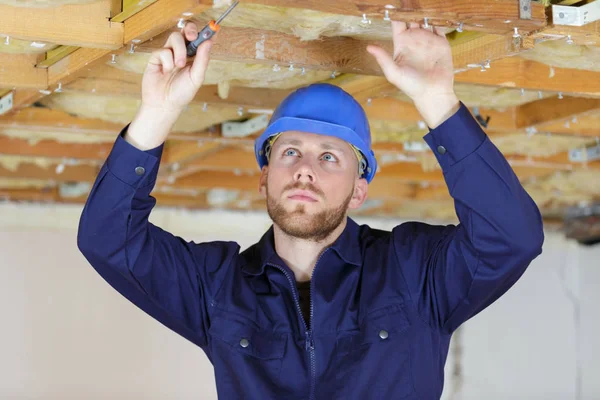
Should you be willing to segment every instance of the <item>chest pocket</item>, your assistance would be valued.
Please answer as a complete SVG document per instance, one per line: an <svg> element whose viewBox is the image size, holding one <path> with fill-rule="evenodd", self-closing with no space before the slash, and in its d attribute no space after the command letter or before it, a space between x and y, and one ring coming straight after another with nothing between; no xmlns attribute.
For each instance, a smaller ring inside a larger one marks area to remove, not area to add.
<svg viewBox="0 0 600 400"><path fill-rule="evenodd" d="M377 343L384 345L404 339L403 333L410 328L410 323L403 310L401 305L392 305L374 311L366 315L362 322L359 331L342 337L338 341L338 350L340 354L344 354L359 350L366 346Z"/></svg>
<svg viewBox="0 0 600 400"><path fill-rule="evenodd" d="M361 322L359 330L340 337L336 345L337 360L336 387L335 398L354 399L381 399L385 398L404 399L412 398L415 394L412 377L410 346L410 323L401 304L395 304L369 312Z"/></svg>
<svg viewBox="0 0 600 400"><path fill-rule="evenodd" d="M275 333L259 329L252 321L243 321L236 319L219 317L212 320L209 332L212 338L224 343L230 347L232 351L238 354L261 360L267 360L280 359L283 357L287 340L287 334L279 333Z"/></svg>
<svg viewBox="0 0 600 400"><path fill-rule="evenodd" d="M239 398L240 393L247 393L249 388L253 388L253 392L260 393L276 393L280 382L280 375L287 342L287 334L275 332L261 328L252 321L226 314L226 316L213 317L208 333L210 338L210 352L211 360L214 366L217 388L220 398Z"/></svg>

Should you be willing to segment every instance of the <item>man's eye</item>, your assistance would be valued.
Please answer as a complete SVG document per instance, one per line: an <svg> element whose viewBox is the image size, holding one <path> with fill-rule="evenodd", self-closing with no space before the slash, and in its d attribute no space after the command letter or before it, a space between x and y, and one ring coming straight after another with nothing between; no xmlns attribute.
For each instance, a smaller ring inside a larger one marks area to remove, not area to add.
<svg viewBox="0 0 600 400"><path fill-rule="evenodd" d="M323 159L326 161L337 161L337 159L331 153L327 153L323 155Z"/></svg>
<svg viewBox="0 0 600 400"><path fill-rule="evenodd" d="M297 151L294 149L288 149L283 153L287 156L292 156L297 155Z"/></svg>

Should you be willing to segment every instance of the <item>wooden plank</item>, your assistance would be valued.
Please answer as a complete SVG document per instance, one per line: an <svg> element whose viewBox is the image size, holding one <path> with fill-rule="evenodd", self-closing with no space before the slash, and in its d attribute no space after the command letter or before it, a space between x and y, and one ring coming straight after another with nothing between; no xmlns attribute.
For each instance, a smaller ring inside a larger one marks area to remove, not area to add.
<svg viewBox="0 0 600 400"><path fill-rule="evenodd" d="M18 138L11 138L0 134L0 154L41 157L76 159L91 159L102 160L106 158L112 148L112 143L66 143L53 140L46 140L36 141L33 145L29 140Z"/></svg>
<svg viewBox="0 0 600 400"><path fill-rule="evenodd" d="M566 40L570 39L574 45L589 45L600 46L600 21L594 21L594 22L581 26L576 26L556 25L550 24L539 31L532 34L525 39L526 45L529 48L539 41L554 40Z"/></svg>
<svg viewBox="0 0 600 400"><path fill-rule="evenodd" d="M145 8L157 1L158 0L123 0L123 11L111 18L111 22L123 22L127 19L131 17Z"/></svg>
<svg viewBox="0 0 600 400"><path fill-rule="evenodd" d="M417 122L423 119L414 104L391 97L383 97L381 98L373 98L370 103L363 104L366 113L369 119L378 120L387 120L409 122ZM479 107L479 111L481 115L490 117L489 124L487 130L491 132L500 131L512 131L516 130L514 109L498 110L483 108Z"/></svg>
<svg viewBox="0 0 600 400"><path fill-rule="evenodd" d="M47 68L52 65L79 49L79 47L75 46L59 46L52 50L47 52L45 60L40 62L35 66L38 68Z"/></svg>
<svg viewBox="0 0 600 400"><path fill-rule="evenodd" d="M305 41L296 36L279 32L250 28L240 28L222 27L214 39L214 45L211 51L211 59L248 63L277 64L284 68L292 64L297 68L305 68L315 70L335 71L344 73L383 76L383 72L374 57L367 52L366 48L368 44L378 45L390 53L394 50L392 41L361 40L348 37L324 37L319 40ZM511 36L490 35L474 32L464 32L450 35L449 41L453 52L454 69L462 69L471 64L482 64L489 60L495 60L514 53ZM176 29L170 29L149 42L139 46L137 51L150 52L162 47L169 36Z"/></svg>
<svg viewBox="0 0 600 400"><path fill-rule="evenodd" d="M35 54L2 54L0 62L0 87L40 89L46 89L48 85L47 82L47 75L45 70L35 68L40 56Z"/></svg>
<svg viewBox="0 0 600 400"><path fill-rule="evenodd" d="M60 110L54 110L46 108L33 107L20 110L11 115L6 115L0 116L0 130L8 128L13 129L23 128L29 130L33 130L46 131L51 130L66 135L70 134L79 135L93 134L96 135L109 135L114 138L123 127L122 124L108 122L98 119L76 117Z"/></svg>
<svg viewBox="0 0 600 400"><path fill-rule="evenodd" d="M30 162L22 162L15 168L7 168L3 163L2 157L0 155L0 177L7 178L22 178L48 180L53 180L59 182L93 182L95 179L100 168L99 166L86 165L66 166L61 173L57 173L57 167L58 163L46 167Z"/></svg>
<svg viewBox="0 0 600 400"><path fill-rule="evenodd" d="M511 32L515 26L524 31L530 31L538 29L546 25L545 7L541 3L531 2L532 19L519 19L519 3L512 0L479 0L465 1L429 0L392 2L384 0L309 0L300 2L295 0L246 0L246 4L251 3L279 7L285 7L309 9L333 14L350 15L360 17L364 14L370 19L382 19L387 8L391 20L416 21L423 22L425 17L433 25L455 27L462 22L465 30L470 30L502 34Z"/></svg>
<svg viewBox="0 0 600 400"><path fill-rule="evenodd" d="M52 86L59 83L64 84L71 80L76 78L77 74L81 73L83 68L91 68L95 63L99 63L105 60L111 54L111 50L87 48L79 48L79 49L55 63L48 68L48 85Z"/></svg>
<svg viewBox="0 0 600 400"><path fill-rule="evenodd" d="M483 72L478 69L473 69L455 74L455 82L517 88L523 88L528 90L552 91L572 95L600 96L600 72L553 67L537 62L515 56L502 59L492 63L490 68Z"/></svg>
<svg viewBox="0 0 600 400"><path fill-rule="evenodd" d="M562 96L564 98L552 97L524 104L518 107L516 118L518 128L530 127L556 121L561 121L567 119L571 119L575 116L582 113L592 111L600 111L600 99L595 99L571 97Z"/></svg>
<svg viewBox="0 0 600 400"><path fill-rule="evenodd" d="M90 71L79 76L65 86L69 91L92 92L104 95L134 97L139 99L141 92L141 85L142 75L133 72L116 69L104 63L96 66ZM241 107L248 109L273 109L292 91L288 89L253 88L238 86L232 86L226 99L221 98L218 93L218 85L205 85L200 88L193 101L197 103L207 103L211 105L223 105Z"/></svg>
<svg viewBox="0 0 600 400"><path fill-rule="evenodd" d="M123 27L121 23L112 23L108 21L113 7L111 0L104 0L85 4L67 4L54 7L43 8L29 7L17 7L0 4L0 25L3 34L22 40L37 41L66 45L110 49L116 49L123 46Z"/></svg>
<svg viewBox="0 0 600 400"><path fill-rule="evenodd" d="M179 19L183 17L183 13L188 12L194 15L212 7L212 1L200 5L198 0L159 0L124 21L124 28L123 43L127 44L134 40L138 40L143 43L168 29L176 26Z"/></svg>

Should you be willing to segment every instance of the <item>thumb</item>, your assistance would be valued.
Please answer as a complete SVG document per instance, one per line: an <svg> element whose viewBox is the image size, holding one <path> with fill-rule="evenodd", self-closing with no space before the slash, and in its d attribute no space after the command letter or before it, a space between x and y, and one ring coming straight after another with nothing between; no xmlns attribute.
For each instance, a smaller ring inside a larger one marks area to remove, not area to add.
<svg viewBox="0 0 600 400"><path fill-rule="evenodd" d="M392 83L395 83L391 80L396 80L399 73L399 67L394 61L391 55L385 50L380 47L373 45L367 45L367 51L375 58L382 70L387 79Z"/></svg>
<svg viewBox="0 0 600 400"><path fill-rule="evenodd" d="M213 45L212 40L207 40L199 46L190 71L193 82L199 87L201 86L204 81L206 71L208 67L208 63L210 58L209 54L212 46Z"/></svg>

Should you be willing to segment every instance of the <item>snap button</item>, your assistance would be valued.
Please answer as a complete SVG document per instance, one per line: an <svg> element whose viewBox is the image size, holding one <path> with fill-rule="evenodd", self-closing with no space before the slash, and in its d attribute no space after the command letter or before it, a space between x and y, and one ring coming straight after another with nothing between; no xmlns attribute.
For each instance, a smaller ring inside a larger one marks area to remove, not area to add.
<svg viewBox="0 0 600 400"><path fill-rule="evenodd" d="M388 337L389 336L387 331L385 330L381 330L379 333L379 337L382 339L387 339Z"/></svg>
<svg viewBox="0 0 600 400"><path fill-rule="evenodd" d="M248 347L249 345L249 341L245 338L244 338L240 340L240 346L244 348Z"/></svg>
<svg viewBox="0 0 600 400"><path fill-rule="evenodd" d="M443 146L441 145L437 147L437 150L439 154L444 155L446 152L446 148Z"/></svg>
<svg viewBox="0 0 600 400"><path fill-rule="evenodd" d="M139 166L135 168L135 173L139 176L143 175L145 172L145 168L140 166Z"/></svg>

